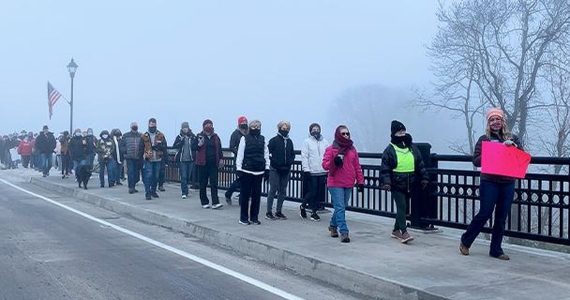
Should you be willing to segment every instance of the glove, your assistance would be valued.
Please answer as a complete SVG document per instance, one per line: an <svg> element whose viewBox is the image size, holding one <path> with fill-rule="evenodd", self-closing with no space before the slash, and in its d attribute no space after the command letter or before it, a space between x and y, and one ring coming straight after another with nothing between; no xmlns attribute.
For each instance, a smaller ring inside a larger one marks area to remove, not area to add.
<svg viewBox="0 0 570 300"><path fill-rule="evenodd" d="M427 180L423 180L420 182L422 189L426 189L429 183L429 181Z"/></svg>
<svg viewBox="0 0 570 300"><path fill-rule="evenodd" d="M340 156L336 155L338 156L335 156L334 161L335 166L339 167L342 166L343 162L343 160Z"/></svg>
<svg viewBox="0 0 570 300"><path fill-rule="evenodd" d="M389 191L391 190L391 186L389 184L385 184L380 188L384 190Z"/></svg>
<svg viewBox="0 0 570 300"><path fill-rule="evenodd" d="M359 193L363 193L364 191L364 185L362 184L357 184L357 190Z"/></svg>
<svg viewBox="0 0 570 300"><path fill-rule="evenodd" d="M507 140L503 142L503 144L510 147L511 146L516 146L514 147L518 146L514 143L515 142L511 140Z"/></svg>
<svg viewBox="0 0 570 300"><path fill-rule="evenodd" d="M269 180L269 176L270 172L269 170L265 170L265 172L263 176L264 176L265 181L268 181Z"/></svg>

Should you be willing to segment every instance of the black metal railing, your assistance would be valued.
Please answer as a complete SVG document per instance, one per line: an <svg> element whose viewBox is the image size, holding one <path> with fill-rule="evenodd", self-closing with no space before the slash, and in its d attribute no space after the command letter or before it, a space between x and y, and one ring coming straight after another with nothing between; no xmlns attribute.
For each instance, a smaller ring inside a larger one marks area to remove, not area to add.
<svg viewBox="0 0 570 300"><path fill-rule="evenodd" d="M570 221L570 177L567 172L570 163L570 159L564 158L534 157L531 162L532 166L549 166L553 171L556 166L566 171L564 175L541 172L529 173L525 178L516 181L515 195L510 215L507 221L506 232L507 236L566 245L570 245L569 233ZM425 191L417 188L412 191L412 199L408 209L408 217L413 227L428 228L434 225L465 229L479 209L478 195L479 191L479 172L472 168L471 157L456 155L440 155L430 153L431 146L427 144L418 144L430 177L430 184ZM390 197L390 193L381 189L380 171L381 153L359 153L365 180L365 188L363 193L358 193L355 188L347 210L369 214L390 217L395 217L395 206ZM286 199L290 201L301 202L303 195L303 180L300 160L295 162L293 166ZM224 149L224 165L219 174L219 189L227 189L235 179L235 159L229 149ZM178 171L175 163L171 162L167 168L167 179L171 181L179 181ZM263 195L267 196L268 186L264 181L262 191ZM492 222L487 225L483 232L491 232ZM326 205L331 206L327 194ZM461 166L454 168L453 163ZM300 155L298 150L295 154Z"/></svg>

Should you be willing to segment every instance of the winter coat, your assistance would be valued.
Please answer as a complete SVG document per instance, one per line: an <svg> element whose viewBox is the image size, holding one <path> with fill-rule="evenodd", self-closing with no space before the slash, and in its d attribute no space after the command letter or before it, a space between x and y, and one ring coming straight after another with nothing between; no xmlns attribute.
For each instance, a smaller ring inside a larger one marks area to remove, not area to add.
<svg viewBox="0 0 570 300"><path fill-rule="evenodd" d="M158 161L162 161L163 155L167 155L167 143L164 135L160 131L156 130L154 143L152 142L150 133L148 132L142 135L142 139L144 146L144 159L147 160Z"/></svg>
<svg viewBox="0 0 570 300"><path fill-rule="evenodd" d="M182 134L182 131L176 138L172 148L174 148L178 150L175 156L175 161L178 162L182 161L183 154L187 154L183 152L186 151L184 145L186 137L188 139L187 140L189 144L190 157L190 161L194 161L195 157L195 153L192 149L192 144L193 144L196 137L193 133L190 133L190 135L186 136Z"/></svg>
<svg viewBox="0 0 570 300"><path fill-rule="evenodd" d="M478 140L476 144L474 149L473 160L473 165L477 167L481 167L482 151L482 144L484 141L497 142L503 143L505 140L501 138L494 134L492 134L490 138L486 135L482 135ZM514 178L504 176L488 174L481 174L481 179L499 183L506 183L515 181ZM520 144L520 140L517 136L513 134L511 139L517 146L520 150L524 150Z"/></svg>
<svg viewBox="0 0 570 300"><path fill-rule="evenodd" d="M200 166L205 166L207 162L207 155L206 151L208 147L213 143L214 152L215 158L215 163L219 166L223 157L221 146L221 142L217 134L213 133L209 138L203 131L197 135L197 138L193 141L192 148L196 152L195 161L195 165ZM204 138L204 144L200 147L199 144L200 137Z"/></svg>
<svg viewBox="0 0 570 300"><path fill-rule="evenodd" d="M231 134L230 139L229 147L234 154L235 155L237 155L238 147L242 137L244 136L242 133L239 129L235 129L233 133Z"/></svg>
<svg viewBox="0 0 570 300"><path fill-rule="evenodd" d="M360 184L364 184L364 179L359 159L357 150L352 146L344 155L342 166L336 166L334 162L335 157L339 154L339 148L334 145L332 145L326 148L322 163L323 170L328 170L327 187L332 188L330 187L349 188L354 187L355 183Z"/></svg>
<svg viewBox="0 0 570 300"><path fill-rule="evenodd" d="M82 136L76 137L78 136L74 136L70 141L69 146L70 156L73 161L79 161L86 160L88 157L89 152L88 151L88 142L86 138Z"/></svg>
<svg viewBox="0 0 570 300"><path fill-rule="evenodd" d="M265 170L269 170L270 166L269 151L263 135L254 136L249 134L242 137L238 146L238 150L236 158L236 170L256 175L261 175L265 173Z"/></svg>
<svg viewBox="0 0 570 300"><path fill-rule="evenodd" d="M39 134L36 140L35 146L39 153L44 154L52 154L54 150L56 147L56 140L53 134L54 133L48 132L47 135L43 133Z"/></svg>
<svg viewBox="0 0 570 300"><path fill-rule="evenodd" d="M278 133L275 137L271 138L267 146L269 151L270 157L270 164L271 168L281 172L285 172L290 171L291 167L295 160L295 155L293 143L290 138L286 138L279 134Z"/></svg>
<svg viewBox="0 0 570 300"><path fill-rule="evenodd" d="M116 159L116 147L114 142L112 138L107 138L109 139L102 139L98 140L97 144L97 148L98 160L100 162L108 161L110 159Z"/></svg>
<svg viewBox="0 0 570 300"><path fill-rule="evenodd" d="M390 185L392 189L404 192L410 192L412 185L423 180L430 180L424 166L423 160L419 151L416 146L412 145L403 149L409 150L413 155L415 172L407 173L398 173L394 171L398 166L397 154L395 148L396 146L391 144L386 147L383 153L380 174L383 185Z"/></svg>
<svg viewBox="0 0 570 300"><path fill-rule="evenodd" d="M85 138L87 142L87 151L88 155L92 155L96 153L97 142L97 138L96 137L92 135L89 135L85 137Z"/></svg>
<svg viewBox="0 0 570 300"><path fill-rule="evenodd" d="M34 140L23 139L25 140L21 140L18 146L17 153L23 156L28 156L32 155L32 153L34 145Z"/></svg>
<svg viewBox="0 0 570 300"><path fill-rule="evenodd" d="M120 148L124 155L124 159L133 159L138 160L142 159L144 150L144 144L142 139L142 135L138 132L128 131L130 132L125 133L122 138L120 142L122 145Z"/></svg>
<svg viewBox="0 0 570 300"><path fill-rule="evenodd" d="M321 136L321 139L319 140L312 136L305 139L305 140L301 149L301 158L302 168L303 172L309 172L314 175L326 175L326 170L323 169L322 164L323 159L326 149L331 144Z"/></svg>
<svg viewBox="0 0 570 300"><path fill-rule="evenodd" d="M63 155L67 155L69 152L69 144L70 140L69 137L67 137L63 136L59 138L60 146L60 153Z"/></svg>

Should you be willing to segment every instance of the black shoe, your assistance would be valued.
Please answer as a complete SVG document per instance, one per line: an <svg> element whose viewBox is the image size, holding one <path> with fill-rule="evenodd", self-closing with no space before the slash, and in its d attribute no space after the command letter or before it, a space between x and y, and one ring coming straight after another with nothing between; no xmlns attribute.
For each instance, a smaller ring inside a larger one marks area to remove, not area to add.
<svg viewBox="0 0 570 300"><path fill-rule="evenodd" d="M245 221L239 220L238 223L242 225L250 225L250 222L249 221Z"/></svg>
<svg viewBox="0 0 570 300"><path fill-rule="evenodd" d="M255 225L261 225L261 222L258 220L252 220L251 223Z"/></svg>
<svg viewBox="0 0 570 300"><path fill-rule="evenodd" d="M159 191L164 192L165 190L163 186L159 186L158 189Z"/></svg>
<svg viewBox="0 0 570 300"><path fill-rule="evenodd" d="M134 192L135 194L134 189L129 189L129 194L134 194Z"/></svg>
<svg viewBox="0 0 570 300"><path fill-rule="evenodd" d="M109 188L114 187L115 184L113 183L111 184L109 184Z"/></svg>
<svg viewBox="0 0 570 300"><path fill-rule="evenodd" d="M345 234L341 234L341 242L344 243L350 243L350 239L348 233L343 233Z"/></svg>
<svg viewBox="0 0 570 300"><path fill-rule="evenodd" d="M300 217L304 219L308 218L307 217L306 209L304 205L302 203L300 206Z"/></svg>
<svg viewBox="0 0 570 300"><path fill-rule="evenodd" d="M122 186L123 184L119 181L115 183L117 186Z"/></svg>
<svg viewBox="0 0 570 300"><path fill-rule="evenodd" d="M276 218L273 214L272 212L267 212L265 216L265 219L272 220L276 220Z"/></svg>
<svg viewBox="0 0 570 300"><path fill-rule="evenodd" d="M133 192L136 193L140 192L137 190L138 189L133 188Z"/></svg>
<svg viewBox="0 0 570 300"><path fill-rule="evenodd" d="M285 220L288 218L280 212L276 212L275 216L276 218Z"/></svg>
<svg viewBox="0 0 570 300"><path fill-rule="evenodd" d="M316 212L313 212L310 217L311 220L314 221L320 221L320 218Z"/></svg>
<svg viewBox="0 0 570 300"><path fill-rule="evenodd" d="M100 187L103 188L106 186L103 184L101 184Z"/></svg>
<svg viewBox="0 0 570 300"><path fill-rule="evenodd" d="M152 198L150 194L146 194L145 197L146 200L151 200Z"/></svg>
<svg viewBox="0 0 570 300"><path fill-rule="evenodd" d="M154 198L159 198L159 195L155 192L150 194L152 195L151 196Z"/></svg>

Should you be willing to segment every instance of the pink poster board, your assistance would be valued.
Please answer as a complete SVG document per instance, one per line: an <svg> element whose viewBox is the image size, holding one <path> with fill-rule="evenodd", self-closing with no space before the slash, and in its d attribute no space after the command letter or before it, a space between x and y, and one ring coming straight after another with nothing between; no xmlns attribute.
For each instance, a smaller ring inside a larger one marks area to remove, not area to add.
<svg viewBox="0 0 570 300"><path fill-rule="evenodd" d="M501 143L484 141L482 144L482 150L481 173L495 175L499 175L516 178L524 178L531 160L531 155L515 147L510 147Z"/></svg>

